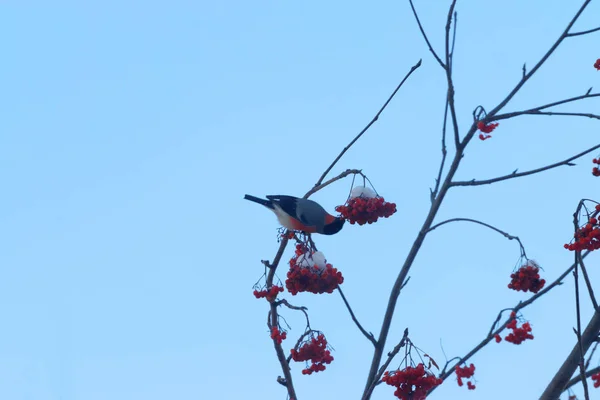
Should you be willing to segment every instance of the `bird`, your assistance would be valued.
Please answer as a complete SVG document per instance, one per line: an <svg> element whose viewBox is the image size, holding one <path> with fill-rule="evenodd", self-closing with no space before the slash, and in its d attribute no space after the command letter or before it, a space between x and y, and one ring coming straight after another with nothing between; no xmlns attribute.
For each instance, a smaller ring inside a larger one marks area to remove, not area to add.
<svg viewBox="0 0 600 400"><path fill-rule="evenodd" d="M345 222L345 219L333 216L326 212L324 208L314 201L287 195L269 195L264 199L246 194L244 199L263 205L274 212L281 225L287 229L309 233L317 233L327 235L332 235L338 233L342 228Z"/></svg>

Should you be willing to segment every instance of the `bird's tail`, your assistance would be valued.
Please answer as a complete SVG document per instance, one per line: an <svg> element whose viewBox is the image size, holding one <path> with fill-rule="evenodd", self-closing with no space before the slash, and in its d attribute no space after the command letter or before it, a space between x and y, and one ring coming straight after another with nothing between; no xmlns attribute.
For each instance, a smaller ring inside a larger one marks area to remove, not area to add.
<svg viewBox="0 0 600 400"><path fill-rule="evenodd" d="M273 205L271 201L260 198L250 195L246 194L244 197L244 199L260 204L268 208L272 209L273 207Z"/></svg>

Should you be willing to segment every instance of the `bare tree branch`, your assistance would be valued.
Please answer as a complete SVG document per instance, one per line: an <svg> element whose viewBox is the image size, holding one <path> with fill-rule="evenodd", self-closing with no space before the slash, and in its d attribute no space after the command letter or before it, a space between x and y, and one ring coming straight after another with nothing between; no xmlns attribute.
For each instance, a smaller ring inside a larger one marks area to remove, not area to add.
<svg viewBox="0 0 600 400"><path fill-rule="evenodd" d="M325 182L315 186L305 194L303 198L307 199L309 197L313 194L327 186L349 175L354 174L354 175L358 174L363 175L361 170L355 169L348 169L333 178L332 178Z"/></svg>
<svg viewBox="0 0 600 400"><path fill-rule="evenodd" d="M572 27L591 1L592 0L585 0L580 8L556 41L541 59L534 66L529 72L525 74L519 82L501 103L496 106L488 115L493 116L499 112L517 93L522 87L536 72L546 61L553 53L568 35Z"/></svg>
<svg viewBox="0 0 600 400"><path fill-rule="evenodd" d="M379 368L382 356L382 349L385 345L401 288L425 239L427 232L431 225L447 192L451 186L460 186L462 183L453 183L452 180L464 154L464 150L477 132L476 123L473 124L457 147L455 155L437 196L432 204L423 224L414 241L396 279L391 291L378 340L379 347L375 349L366 383L363 399L367 400L370 386ZM564 32L530 71L524 75L503 101L488 114L490 119L507 104L522 87L538 70L562 42L573 25L590 1L586 0L577 13L567 26ZM449 107L452 112L452 102L454 90L450 80L448 90ZM510 179L516 172L511 175L498 180ZM559 164L570 165L570 160ZM540 171L531 171L523 175L527 175ZM552 165L541 170L553 168ZM461 185L470 185L466 182ZM455 1L450 8L453 9ZM537 294L547 293L542 291ZM452 75L447 73L447 77Z"/></svg>
<svg viewBox="0 0 600 400"><path fill-rule="evenodd" d="M587 380L585 378L585 362L584 357L585 353L583 347L581 331L581 315L580 308L579 289L578 266L579 266L577 254L575 254L576 261L575 262L575 268L573 273L574 277L576 312L576 320L577 326L576 330L577 342L579 349L579 357L578 364L580 371L580 375L582 378L582 383L584 391L585 400L589 400L589 392L587 384ZM576 231L578 228L578 223L575 229ZM575 220L577 224L577 218L575 217Z"/></svg>
<svg viewBox="0 0 600 400"><path fill-rule="evenodd" d="M377 346L377 342L374 337L372 333L366 331L359 322L354 313L351 307L342 291L340 286L338 285L337 289L341 296L353 320L361 332L375 347Z"/></svg>
<svg viewBox="0 0 600 400"><path fill-rule="evenodd" d="M569 381L566 385L564 389L565 392L567 390L578 383L582 380L581 375L578 375ZM589 370L585 373L586 378L588 378L595 374L600 372L600 366L599 366Z"/></svg>
<svg viewBox="0 0 600 400"><path fill-rule="evenodd" d="M455 91L452 76L452 63L451 56L452 58L450 43L450 31L452 23L452 18L457 0L453 0L450 7L448 14L446 26L445 47L446 71L447 83L447 89L448 87L447 96L453 129L455 145L457 149L460 147L460 137L455 106ZM453 43L451 47L454 47Z"/></svg>
<svg viewBox="0 0 600 400"><path fill-rule="evenodd" d="M567 34L567 37L571 37L588 34L591 33L598 31L600 31L600 27L599 27L588 30L579 32L571 33Z"/></svg>
<svg viewBox="0 0 600 400"><path fill-rule="evenodd" d="M452 186L476 186L490 184L506 180L535 174L561 166L565 165L570 166L574 165L571 162L599 148L600 148L600 144L599 144L560 162L528 171L519 173L516 172L517 170L510 174L495 178L483 180L459 181L455 181L450 184Z"/></svg>
<svg viewBox="0 0 600 400"><path fill-rule="evenodd" d="M420 31L427 44L429 49L433 55L436 60L443 69L447 68L440 58L436 53L431 44L424 30L417 13L412 0L409 0L409 2Z"/></svg>
<svg viewBox="0 0 600 400"><path fill-rule="evenodd" d="M590 295L590 299L593 305L595 310L600 310L598 306L597 300L596 300L593 288L584 263L580 253L581 252L576 252L576 256L585 280L589 295Z"/></svg>
<svg viewBox="0 0 600 400"><path fill-rule="evenodd" d="M528 115L551 116L569 116L584 117L596 119L600 119L600 115L593 114L589 113L585 113L563 112L550 112L536 111L532 111L530 112L524 112L520 114L523 115Z"/></svg>
<svg viewBox="0 0 600 400"><path fill-rule="evenodd" d="M586 362L585 367L586 371L588 370L590 363L597 348L600 343L600 342L596 341L590 353Z"/></svg>
<svg viewBox="0 0 600 400"><path fill-rule="evenodd" d="M534 114L539 111L559 105L565 104L581 100L590 98L599 97L600 93L590 93L591 88L586 94L550 103L544 105L521 111L511 112L510 113L498 114L492 117L485 119L490 122L502 120L507 119L526 114Z"/></svg>
<svg viewBox="0 0 600 400"><path fill-rule="evenodd" d="M434 189L430 193L431 202L433 202L438 192L442 177L443 170L444 168L447 155L446 140L447 119L449 106L448 104L448 100L446 99L444 115L442 130L442 158L439 169Z"/></svg>
<svg viewBox="0 0 600 400"><path fill-rule="evenodd" d="M346 146L334 160L321 176L315 185L315 186L319 186L323 181L327 175L331 170L337 163L345 153L378 119L381 114L385 109L402 86L404 83L416 69L418 69L421 65L422 60L419 60L410 70L402 80L387 100L374 117L360 133Z"/></svg>
<svg viewBox="0 0 600 400"><path fill-rule="evenodd" d="M275 304L277 306L282 304L291 309L303 312L303 315L304 313L306 319L307 329L311 329L309 317L307 311L307 307L303 306L295 306L290 304L286 299L281 299L283 300L276 301Z"/></svg>

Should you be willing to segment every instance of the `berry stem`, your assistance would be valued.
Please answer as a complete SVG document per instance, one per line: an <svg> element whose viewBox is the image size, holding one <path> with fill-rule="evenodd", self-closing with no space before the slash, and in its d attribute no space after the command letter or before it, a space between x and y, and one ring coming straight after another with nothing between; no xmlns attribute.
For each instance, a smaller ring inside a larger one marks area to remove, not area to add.
<svg viewBox="0 0 600 400"><path fill-rule="evenodd" d="M525 249L519 237L511 235L510 234L499 229L491 225L478 220L473 219L469 218L453 218L441 222L434 225L428 229L427 233L428 233L445 224L453 222L459 222L461 221L466 222L470 222L478 224L486 227L499 233L505 237L509 240L516 240L519 244L521 252L521 256L527 259Z"/></svg>

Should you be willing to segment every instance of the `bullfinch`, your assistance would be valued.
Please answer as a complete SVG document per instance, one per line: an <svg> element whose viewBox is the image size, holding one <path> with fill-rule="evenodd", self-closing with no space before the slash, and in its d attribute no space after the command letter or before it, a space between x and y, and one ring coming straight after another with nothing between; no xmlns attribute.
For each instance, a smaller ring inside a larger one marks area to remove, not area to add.
<svg viewBox="0 0 600 400"><path fill-rule="evenodd" d="M249 195L245 195L244 199L260 204L268 208L274 212L281 225L290 230L302 231L306 233L318 233L326 235L331 235L335 234L341 230L345 222L343 218L335 217L326 212L324 208L317 203L311 200L284 195L272 195L266 196L267 200Z"/></svg>

